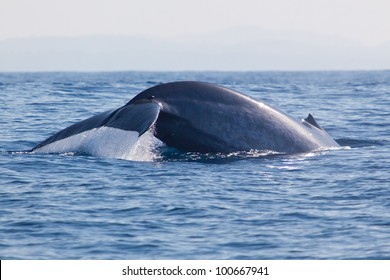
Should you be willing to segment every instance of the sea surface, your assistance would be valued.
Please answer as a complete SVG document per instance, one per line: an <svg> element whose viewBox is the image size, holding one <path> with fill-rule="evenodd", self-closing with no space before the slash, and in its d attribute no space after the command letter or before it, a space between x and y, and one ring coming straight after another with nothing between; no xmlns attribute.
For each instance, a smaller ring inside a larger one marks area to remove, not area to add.
<svg viewBox="0 0 390 280"><path fill-rule="evenodd" d="M390 71L359 71L355 72L123 72L87 73L0 73L0 259L390 259ZM122 106L142 90L160 83L181 80L194 80L212 82L237 90L280 109L297 118L301 119L312 113L320 125L341 145L340 149L323 150L291 155L277 155L258 151L217 154L184 153L170 150L148 133L140 139L137 152L125 159L71 153L57 154L30 153L26 151L59 130L97 113Z"/></svg>

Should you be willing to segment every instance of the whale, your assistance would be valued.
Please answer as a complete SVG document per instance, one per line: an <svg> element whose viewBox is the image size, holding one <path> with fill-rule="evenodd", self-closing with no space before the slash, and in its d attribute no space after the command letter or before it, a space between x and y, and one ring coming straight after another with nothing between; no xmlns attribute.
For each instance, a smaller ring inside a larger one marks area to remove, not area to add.
<svg viewBox="0 0 390 280"><path fill-rule="evenodd" d="M138 94L122 107L104 112L77 123L56 133L37 145L30 151L41 152L59 153L87 149L89 142L94 141L101 135L105 135L101 145L113 145L115 149L123 149L118 146L127 143L125 149L130 148L142 134L148 131L168 146L184 152L215 153L229 153L239 151L264 150L287 154L308 152L313 150L339 147L338 143L321 127L311 113L304 119L297 119L270 105L232 89L216 84L197 81L179 81L159 84L143 91ZM120 138L125 137L129 141L114 142ZM66 141L73 138L83 140L71 141Z"/></svg>

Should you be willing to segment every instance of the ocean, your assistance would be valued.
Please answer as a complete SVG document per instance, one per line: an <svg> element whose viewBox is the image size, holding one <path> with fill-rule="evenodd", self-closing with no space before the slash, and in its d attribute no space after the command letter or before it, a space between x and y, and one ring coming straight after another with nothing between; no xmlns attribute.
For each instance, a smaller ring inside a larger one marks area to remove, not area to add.
<svg viewBox="0 0 390 280"><path fill-rule="evenodd" d="M0 259L390 259L390 71L331 72L153 72L51 73L0 73ZM182 80L194 80L216 83L238 91L263 101L297 118L304 118L311 112L320 125L340 144L341 148L288 155L264 153L258 151L217 154L186 153L168 149L149 133L141 139L136 153L125 159L69 153L59 154L46 154L25 152L59 130L97 113L122 106L142 90L161 83Z"/></svg>

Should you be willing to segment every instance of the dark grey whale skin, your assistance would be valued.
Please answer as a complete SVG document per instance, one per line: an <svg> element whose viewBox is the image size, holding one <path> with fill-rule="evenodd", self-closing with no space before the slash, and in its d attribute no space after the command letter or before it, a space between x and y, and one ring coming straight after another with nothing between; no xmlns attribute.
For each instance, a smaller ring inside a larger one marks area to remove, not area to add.
<svg viewBox="0 0 390 280"><path fill-rule="evenodd" d="M141 135L155 125L153 131L155 136L167 145L183 151L207 153L212 152L221 152L226 153L238 151L261 150L270 150L282 153L300 153L322 148L338 147L339 145L321 128L310 114L305 120L300 121L264 103L253 99L236 91L214 84L202 82L185 81L162 84L150 88L140 93L122 107L104 112L77 123L58 132L34 147L31 151L35 151L49 144L92 129L106 126L131 131L136 131Z"/></svg>
<svg viewBox="0 0 390 280"><path fill-rule="evenodd" d="M289 116L278 109L233 90L218 85L202 82L183 81L157 85L142 92L129 101L128 105L149 101L159 104L160 112L155 125L155 136L168 145L183 151L202 152L221 152L248 151L253 149L262 150L270 150L283 153L300 153L322 148L338 147L339 145L321 128L310 114L306 119L301 121Z"/></svg>

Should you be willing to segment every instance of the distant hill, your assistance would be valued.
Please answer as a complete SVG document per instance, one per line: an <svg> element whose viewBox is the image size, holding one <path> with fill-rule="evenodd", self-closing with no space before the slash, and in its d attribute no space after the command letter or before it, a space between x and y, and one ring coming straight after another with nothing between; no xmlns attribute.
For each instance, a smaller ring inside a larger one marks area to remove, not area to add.
<svg viewBox="0 0 390 280"><path fill-rule="evenodd" d="M0 41L0 71L95 71L140 70L174 71L181 70L233 70L244 71L267 70L361 70L390 69L390 43L381 46L367 47L340 38L321 36L304 32L270 31L254 28L234 28L214 33L199 35L184 36L170 39L162 38L152 38L136 36L104 36L23 38Z"/></svg>

